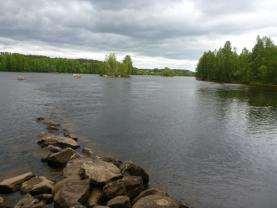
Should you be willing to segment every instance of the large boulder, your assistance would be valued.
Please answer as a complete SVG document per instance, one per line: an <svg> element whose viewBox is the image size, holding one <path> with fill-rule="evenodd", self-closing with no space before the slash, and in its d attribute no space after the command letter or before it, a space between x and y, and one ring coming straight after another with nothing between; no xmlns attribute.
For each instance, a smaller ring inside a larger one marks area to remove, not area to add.
<svg viewBox="0 0 277 208"><path fill-rule="evenodd" d="M34 174L31 172L27 172L29 173L22 174L15 177L10 178L8 179L4 179L4 180L0 182L0 193L9 193L17 191L20 189L22 183L28 180L33 177L34 177Z"/></svg>
<svg viewBox="0 0 277 208"><path fill-rule="evenodd" d="M89 196L90 192L90 187L89 180L83 180L72 178L66 178L56 184L54 189L55 191L54 197L54 201L55 207L66 208L70 208L82 203L86 202Z"/></svg>
<svg viewBox="0 0 277 208"><path fill-rule="evenodd" d="M87 206L90 208L94 207L100 204L101 202L102 196L103 198L103 193L101 189L97 188L94 188L91 192L87 202Z"/></svg>
<svg viewBox="0 0 277 208"><path fill-rule="evenodd" d="M15 208L46 208L46 204L43 202L35 198L29 194L25 195L15 206Z"/></svg>
<svg viewBox="0 0 277 208"><path fill-rule="evenodd" d="M124 176L123 178L116 181L111 182L104 186L103 191L105 195L106 198L111 199L117 196L124 195L125 195L131 198L132 199L136 197L139 194L145 189L142 178L141 177L133 176Z"/></svg>
<svg viewBox="0 0 277 208"><path fill-rule="evenodd" d="M139 176L142 177L144 185L148 185L149 180L149 176L147 172L144 169L130 161L127 161L126 163L125 161L121 167L121 171L123 175Z"/></svg>
<svg viewBox="0 0 277 208"><path fill-rule="evenodd" d="M167 196L157 195L151 195L144 197L140 199L134 204L132 208L179 208L179 204L173 199Z"/></svg>
<svg viewBox="0 0 277 208"><path fill-rule="evenodd" d="M109 206L107 207L114 208L130 208L131 206L130 200L128 196L118 196L108 201L107 205Z"/></svg>
<svg viewBox="0 0 277 208"><path fill-rule="evenodd" d="M142 191L132 202L133 204L137 202L140 199L147 196L152 195L156 195L167 196L169 195L165 192L155 188L149 188L149 189Z"/></svg>
<svg viewBox="0 0 277 208"><path fill-rule="evenodd" d="M121 168L121 167L123 163L121 160L111 157L101 156L99 157L98 155L98 158L106 162L108 162L112 163L119 168Z"/></svg>
<svg viewBox="0 0 277 208"><path fill-rule="evenodd" d="M56 167L64 167L67 163L76 153L73 149L69 148L67 148L57 153L55 153L51 154L44 159L44 161L48 163L49 166Z"/></svg>
<svg viewBox="0 0 277 208"><path fill-rule="evenodd" d="M54 182L49 180L45 177L44 176L40 176L38 177L34 177L27 181L22 184L21 188L21 192L24 193L30 193L31 195L48 194L52 194L53 190L53 188Z"/></svg>
<svg viewBox="0 0 277 208"><path fill-rule="evenodd" d="M108 183L108 182L121 177L120 170L120 169L111 163L109 163L99 159L94 159L96 160L84 162L81 167L80 174L82 178L89 178L92 184L104 184Z"/></svg>
<svg viewBox="0 0 277 208"><path fill-rule="evenodd" d="M63 177L68 178L78 178L76 179L80 178L80 173L81 167L84 162L88 161L88 159L86 158L77 157L73 159L72 159L67 163L65 168L63 170Z"/></svg>
<svg viewBox="0 0 277 208"><path fill-rule="evenodd" d="M38 137L40 137L40 139L37 143L42 147L45 147L50 145L57 146L63 148L69 147L73 149L77 149L79 146L77 142L75 140L68 137L59 136L57 135L49 134L45 133L47 134L42 134Z"/></svg>

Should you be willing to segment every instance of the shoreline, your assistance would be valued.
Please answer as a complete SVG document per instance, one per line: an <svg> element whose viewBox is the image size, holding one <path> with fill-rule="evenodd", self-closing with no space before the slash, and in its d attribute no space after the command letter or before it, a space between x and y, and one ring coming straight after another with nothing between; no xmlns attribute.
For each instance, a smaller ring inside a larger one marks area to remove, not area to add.
<svg viewBox="0 0 277 208"><path fill-rule="evenodd" d="M101 156L95 155L91 149L87 148L78 141L78 136L65 129L59 124L47 118L40 117L36 119L38 123L45 126L47 131L39 134L37 144L42 148L41 161L56 171L61 174L61 178L54 181L49 179L44 176L38 176L31 172L26 172L17 176L0 181L0 208L8 208L12 207L19 208L45 208L48 206L53 206L59 208L80 208L84 207L107 208L180 208L188 208L188 206L181 203L168 195L165 191L155 188L151 188L149 184L149 174L141 167L130 161L121 161L113 157ZM21 198L18 202L8 200L11 193L15 193L19 194L20 191Z"/></svg>

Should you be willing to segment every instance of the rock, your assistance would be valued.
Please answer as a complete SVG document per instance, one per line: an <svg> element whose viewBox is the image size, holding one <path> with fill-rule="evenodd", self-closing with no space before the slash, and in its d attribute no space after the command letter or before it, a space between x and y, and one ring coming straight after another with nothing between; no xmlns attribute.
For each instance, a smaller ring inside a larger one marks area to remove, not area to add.
<svg viewBox="0 0 277 208"><path fill-rule="evenodd" d="M34 177L34 174L31 172L27 172L29 173L22 174L12 178L6 179L0 182L0 193L9 193L14 192L20 189L22 183L28 180L33 177Z"/></svg>
<svg viewBox="0 0 277 208"><path fill-rule="evenodd" d="M118 196L108 201L107 205L111 208L130 208L131 206L129 197L125 196Z"/></svg>
<svg viewBox="0 0 277 208"><path fill-rule="evenodd" d="M51 194L38 194L40 195L36 195L35 198L36 198L41 201L42 201L46 204L51 204L53 201L53 195Z"/></svg>
<svg viewBox="0 0 277 208"><path fill-rule="evenodd" d="M75 151L70 148L67 148L57 153L50 154L46 159L45 157L45 162L47 162L49 166L56 167L64 167L67 163L76 153Z"/></svg>
<svg viewBox="0 0 277 208"><path fill-rule="evenodd" d="M61 126L53 124L48 124L47 127L48 130L51 131L59 131L59 127Z"/></svg>
<svg viewBox="0 0 277 208"><path fill-rule="evenodd" d="M46 208L46 206L44 202L40 201L29 194L25 195L16 205L15 208Z"/></svg>
<svg viewBox="0 0 277 208"><path fill-rule="evenodd" d="M86 159L82 158L74 158L76 159L72 159L69 161L68 162L66 166L63 170L63 177L68 178L80 178L80 173L81 165L86 161L87 161Z"/></svg>
<svg viewBox="0 0 277 208"><path fill-rule="evenodd" d="M4 198L0 196L0 208L2 208L6 207Z"/></svg>
<svg viewBox="0 0 277 208"><path fill-rule="evenodd" d="M123 162L119 160L112 157L99 157L100 159L106 162L108 162L112 163L119 168L121 168L121 167L123 163Z"/></svg>
<svg viewBox="0 0 277 208"><path fill-rule="evenodd" d="M62 149L60 147L52 145L50 145L42 149L45 149L51 152L56 153L61 151Z"/></svg>
<svg viewBox="0 0 277 208"><path fill-rule="evenodd" d="M80 174L82 178L89 178L92 184L105 184L110 181L117 178L121 177L120 171L121 170L111 163L109 163L99 159L94 159L96 160L84 162L81 167Z"/></svg>
<svg viewBox="0 0 277 208"><path fill-rule="evenodd" d="M40 139L37 143L42 147L45 147L50 145L57 146L63 148L69 147L73 149L77 149L79 147L78 143L74 140L70 138L61 136L59 136L51 134L42 134L41 136L40 134Z"/></svg>
<svg viewBox="0 0 277 208"><path fill-rule="evenodd" d="M110 208L107 206L103 206L99 205L99 206L92 207L95 208Z"/></svg>
<svg viewBox="0 0 277 208"><path fill-rule="evenodd" d="M82 152L85 156L90 157L92 157L93 153L91 149L84 147L82 150Z"/></svg>
<svg viewBox="0 0 277 208"><path fill-rule="evenodd" d="M49 180L45 177L44 176L40 176L38 177L34 177L27 181L22 184L21 188L21 192L24 193L30 193L31 195L46 194L52 194L53 190L53 188L54 182L53 182Z"/></svg>
<svg viewBox="0 0 277 208"><path fill-rule="evenodd" d="M179 208L179 204L174 200L171 198L166 196L156 195L150 195L145 197L144 197L140 199L134 204L132 208Z"/></svg>
<svg viewBox="0 0 277 208"><path fill-rule="evenodd" d="M141 177L133 176L124 176L123 178L116 181L111 182L104 186L103 191L105 195L108 199L111 199L117 196L123 195L127 195L128 197L132 199L136 197L141 192L145 189L143 182Z"/></svg>
<svg viewBox="0 0 277 208"><path fill-rule="evenodd" d="M102 190L98 188L96 188L92 190L88 199L87 203L88 207L92 207L91 208L96 206L97 204L98 206L102 198L103 194Z"/></svg>
<svg viewBox="0 0 277 208"><path fill-rule="evenodd" d="M55 190L54 201L55 207L68 208L74 207L80 203L82 203L86 202L88 198L90 193L89 194L90 189L89 180L83 180L70 178L66 178L59 182L55 186Z"/></svg>
<svg viewBox="0 0 277 208"><path fill-rule="evenodd" d="M126 163L125 161L121 168L121 173L124 175L138 176L142 177L144 185L148 185L149 181L149 176L148 174L144 169L130 161L127 161Z"/></svg>
<svg viewBox="0 0 277 208"><path fill-rule="evenodd" d="M167 193L160 190L154 188L150 188L150 189L145 190L140 193L132 202L133 204L135 203L141 198L151 195L155 195L168 196L168 194Z"/></svg>

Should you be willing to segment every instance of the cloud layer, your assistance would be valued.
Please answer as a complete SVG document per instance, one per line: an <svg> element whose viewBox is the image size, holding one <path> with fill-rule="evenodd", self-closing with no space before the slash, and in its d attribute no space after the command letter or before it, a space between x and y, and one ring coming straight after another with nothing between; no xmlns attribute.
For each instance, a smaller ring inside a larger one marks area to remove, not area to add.
<svg viewBox="0 0 277 208"><path fill-rule="evenodd" d="M178 68L194 69L197 60L204 50L216 48L223 44L225 40L231 40L238 49L252 46L258 34L271 36L273 40L277 40L277 2L273 0L260 1L256 0L236 0L230 1L222 0L105 0L7 0L0 3L0 50L40 54L54 56L79 57L98 59L104 59L105 54L112 51L118 53L120 58L126 54L132 54L136 66L149 68L168 66Z"/></svg>

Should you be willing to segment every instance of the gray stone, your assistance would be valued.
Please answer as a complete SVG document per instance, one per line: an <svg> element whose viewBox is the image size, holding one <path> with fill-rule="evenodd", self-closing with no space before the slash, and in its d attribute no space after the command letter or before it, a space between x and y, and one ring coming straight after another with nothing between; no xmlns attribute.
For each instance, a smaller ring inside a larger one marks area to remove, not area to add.
<svg viewBox="0 0 277 208"><path fill-rule="evenodd" d="M78 143L74 140L68 137L59 136L51 134L49 134L45 133L47 134L42 134L39 136L40 138L41 139L37 142L41 147L45 147L50 145L57 146L63 148L69 147L73 149L77 149L79 147Z"/></svg>
<svg viewBox="0 0 277 208"><path fill-rule="evenodd" d="M98 188L94 188L91 192L87 202L88 207L90 207L91 208L96 206L99 205L100 202L102 198L103 194L102 190Z"/></svg>
<svg viewBox="0 0 277 208"><path fill-rule="evenodd" d="M126 163L125 161L121 168L121 171L123 175L139 176L142 177L144 185L148 185L149 181L149 176L148 174L144 169L130 161L127 161Z"/></svg>
<svg viewBox="0 0 277 208"><path fill-rule="evenodd" d="M75 151L70 148L67 148L57 153L50 154L44 161L48 163L49 166L56 167L64 167L67 163L76 153Z"/></svg>
<svg viewBox="0 0 277 208"><path fill-rule="evenodd" d="M14 192L19 190L21 186L21 184L33 177L34 177L34 174L31 172L27 172L29 173L22 174L15 177L10 178L8 179L4 179L4 180L0 182L0 193L9 193Z"/></svg>
<svg viewBox="0 0 277 208"><path fill-rule="evenodd" d="M27 181L22 184L21 188L21 192L24 193L30 193L31 195L46 194L52 194L53 190L53 188L54 182L49 180L45 177L44 176L40 176L38 177L34 177Z"/></svg>
<svg viewBox="0 0 277 208"><path fill-rule="evenodd" d="M179 208L179 204L173 199L169 197L160 195L151 195L144 197L140 199L134 204L132 208Z"/></svg>
<svg viewBox="0 0 277 208"><path fill-rule="evenodd" d="M40 201L29 194L25 195L16 205L15 208L46 208L46 204L44 202Z"/></svg>
<svg viewBox="0 0 277 208"><path fill-rule="evenodd" d="M105 195L108 199L111 199L117 196L123 195L127 195L128 197L132 199L134 198L142 192L145 188L141 177L133 176L124 176L123 178L116 181L111 182L104 186L103 191Z"/></svg>
<svg viewBox="0 0 277 208"><path fill-rule="evenodd" d="M90 189L89 180L83 180L70 178L66 178L56 184L54 190L54 201L55 207L70 208L75 206L79 204L79 203L83 203L87 201L90 193Z"/></svg>
<svg viewBox="0 0 277 208"><path fill-rule="evenodd" d="M120 169L111 163L109 163L99 159L94 159L96 160L84 162L81 167L80 174L82 178L89 178L92 184L104 184L108 182L117 178L121 177L120 170Z"/></svg>
<svg viewBox="0 0 277 208"><path fill-rule="evenodd" d="M140 193L132 202L133 204L135 203L141 198L151 195L158 195L167 196L169 195L165 192L154 188L150 188L150 189L145 190Z"/></svg>
<svg viewBox="0 0 277 208"><path fill-rule="evenodd" d="M130 200L128 196L118 196L108 201L107 205L111 208L129 208L131 207Z"/></svg>

